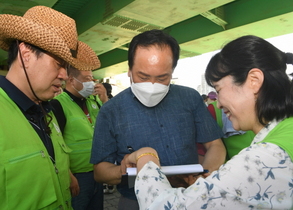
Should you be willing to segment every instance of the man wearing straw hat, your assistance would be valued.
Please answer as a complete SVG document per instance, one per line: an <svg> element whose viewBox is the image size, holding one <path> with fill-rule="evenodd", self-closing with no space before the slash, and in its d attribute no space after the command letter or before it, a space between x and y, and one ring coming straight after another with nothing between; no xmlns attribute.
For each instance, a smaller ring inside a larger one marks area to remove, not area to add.
<svg viewBox="0 0 293 210"><path fill-rule="evenodd" d="M71 150L66 146L54 115L48 102L60 88L63 81L67 79L67 68L71 65L80 70L90 70L99 68L100 64L98 58L88 45L79 41L74 20L65 15L50 8L42 6L36 6L28 10L23 17L5 14L0 15L0 48L8 52L8 60L9 70L6 77L0 77L0 126L0 209L72 209L71 204L69 164L68 154Z"/></svg>

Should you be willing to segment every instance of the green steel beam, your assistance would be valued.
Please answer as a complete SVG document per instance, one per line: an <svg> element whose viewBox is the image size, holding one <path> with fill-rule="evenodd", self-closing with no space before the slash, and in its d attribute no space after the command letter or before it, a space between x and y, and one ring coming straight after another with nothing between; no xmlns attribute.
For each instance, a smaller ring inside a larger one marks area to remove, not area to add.
<svg viewBox="0 0 293 210"><path fill-rule="evenodd" d="M91 0L91 1L78 11L73 17L75 20L78 27L78 34L81 34L98 23L103 21L103 20L124 7L130 3L134 1L135 0Z"/></svg>
<svg viewBox="0 0 293 210"><path fill-rule="evenodd" d="M224 8L225 16L224 20L229 23L226 26L226 30L200 15L171 26L165 29L166 32L173 36L177 40L179 44L187 42L207 36L232 29L259 21L287 13L293 12L293 0L238 0L223 6ZM272 33L264 26L262 31L267 31L268 34Z"/></svg>
<svg viewBox="0 0 293 210"><path fill-rule="evenodd" d="M217 33L223 31L222 27L215 24L209 20L199 15L195 17L179 23L165 29L163 30L175 38L178 42L180 44L199 38L212 34Z"/></svg>
<svg viewBox="0 0 293 210"><path fill-rule="evenodd" d="M119 49L116 49L112 50L99 56L99 58L101 62L102 67L105 68L110 66L114 63L119 63L123 62L127 60L127 54L128 52L124 50Z"/></svg>
<svg viewBox="0 0 293 210"><path fill-rule="evenodd" d="M227 29L238 27L246 24L250 24L255 22L273 17L292 12L293 10L293 0L239 0L226 5L224 5L225 16L226 16L225 20L228 22ZM265 25L263 30L266 30Z"/></svg>
<svg viewBox="0 0 293 210"><path fill-rule="evenodd" d="M293 12L293 0L238 0L225 5L224 6L224 20L228 23L224 29L204 17L199 15L176 24L169 27L164 30L175 38L181 46L182 50L186 47L187 51L193 51L197 54L218 50L224 44L222 40L227 40L232 39L237 36L245 30L249 33L255 32L255 34L259 34L264 38L268 38L276 36L278 28L278 21L272 21L270 25L263 25L263 27L258 28L256 33L254 24L267 19L272 18L278 19L281 15ZM111 65L113 65L113 72L117 73L117 66L120 66L121 70L125 72L127 60L126 53L120 50L118 52L115 50L99 56L102 64L102 68L94 73L99 77L99 71L105 75L111 75L112 68ZM202 45L192 43L198 40L202 40L206 39ZM119 56L119 62L116 62L116 56ZM293 34L293 26L291 30ZM290 31L290 29L286 29L286 31ZM282 31L280 27L280 34ZM125 59L123 63L123 58Z"/></svg>

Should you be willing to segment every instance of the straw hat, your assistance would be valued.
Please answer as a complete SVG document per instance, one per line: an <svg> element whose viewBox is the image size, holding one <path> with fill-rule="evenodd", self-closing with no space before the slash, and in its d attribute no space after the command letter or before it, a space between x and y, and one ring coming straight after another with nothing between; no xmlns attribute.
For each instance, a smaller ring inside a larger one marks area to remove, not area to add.
<svg viewBox="0 0 293 210"><path fill-rule="evenodd" d="M61 58L77 69L82 70L93 70L100 67L100 62L94 51L86 44L78 40L78 38L75 21L71 18L51 8L43 6L36 6L29 9L22 17L8 14L0 14L0 48L7 51L12 41L16 39L36 46Z"/></svg>

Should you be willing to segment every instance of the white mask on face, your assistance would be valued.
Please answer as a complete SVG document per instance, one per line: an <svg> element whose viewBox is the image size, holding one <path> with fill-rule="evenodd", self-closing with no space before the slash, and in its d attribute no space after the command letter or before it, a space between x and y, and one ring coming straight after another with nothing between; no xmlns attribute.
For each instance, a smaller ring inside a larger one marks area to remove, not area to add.
<svg viewBox="0 0 293 210"><path fill-rule="evenodd" d="M82 90L79 91L74 88L74 85L73 87L76 91L85 98L89 96L93 93L95 85L96 84L92 81L86 82L82 82L75 78L73 78L77 81L81 83L82 83L83 87Z"/></svg>
<svg viewBox="0 0 293 210"><path fill-rule="evenodd" d="M151 107L155 106L165 97L169 90L169 86L158 83L145 82L141 83L134 83L131 76L132 85L131 83L131 89L134 94L142 104L148 107Z"/></svg>

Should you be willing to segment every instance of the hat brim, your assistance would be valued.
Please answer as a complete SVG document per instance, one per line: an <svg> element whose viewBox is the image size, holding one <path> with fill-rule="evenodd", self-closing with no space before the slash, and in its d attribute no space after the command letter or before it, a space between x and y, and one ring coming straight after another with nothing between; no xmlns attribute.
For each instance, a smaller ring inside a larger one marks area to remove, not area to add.
<svg viewBox="0 0 293 210"><path fill-rule="evenodd" d="M12 41L16 39L36 46L57 56L67 62L71 65L80 70L92 70L96 69L100 67L100 63L98 58L89 46L82 42L78 41L77 57L75 59L72 55L70 49L66 43L58 34L55 30L53 26L47 24L37 23L29 19L24 18L20 16L11 15L7 14L0 14L0 48L7 52Z"/></svg>
<svg viewBox="0 0 293 210"><path fill-rule="evenodd" d="M7 51L12 41L16 39L36 46L61 58L65 61L72 65L73 63L73 58L71 54L70 50L66 43L61 39L55 31L53 27L49 28L48 29L48 25L37 23L28 19L26 19L20 16L11 15L7 14L2 14L0 20L0 35L1 33L0 42L0 46L3 50Z"/></svg>
<svg viewBox="0 0 293 210"><path fill-rule="evenodd" d="M77 54L77 58L73 58L73 67L74 67L79 70L94 70L100 68L101 65L97 55L95 53L86 43L79 41L78 42L78 47Z"/></svg>

